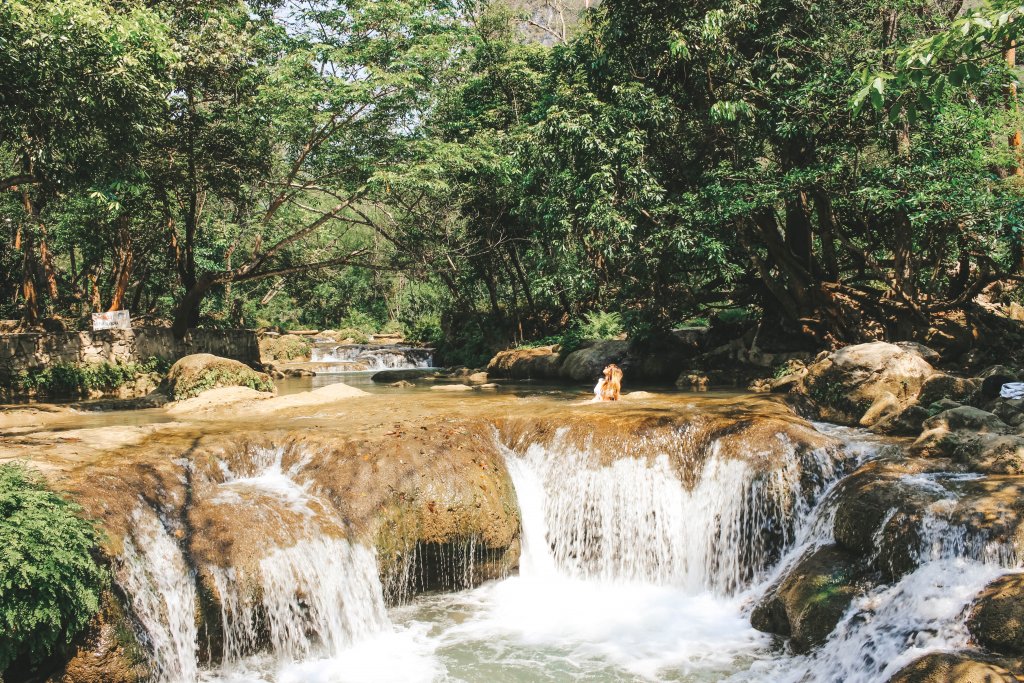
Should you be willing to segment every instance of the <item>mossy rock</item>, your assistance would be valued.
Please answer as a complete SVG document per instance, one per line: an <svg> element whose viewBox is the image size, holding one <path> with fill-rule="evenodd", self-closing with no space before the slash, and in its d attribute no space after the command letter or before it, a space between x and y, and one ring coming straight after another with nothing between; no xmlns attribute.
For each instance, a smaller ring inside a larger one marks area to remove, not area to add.
<svg viewBox="0 0 1024 683"><path fill-rule="evenodd" d="M751 617L751 624L759 630L790 638L794 651L803 653L825 642L855 598L863 592L862 573L853 555L835 545L823 546L799 561L786 575L777 586L773 587L755 608Z"/></svg>
<svg viewBox="0 0 1024 683"><path fill-rule="evenodd" d="M261 392L274 392L274 384L268 375L254 370L241 362L208 354L194 354L182 358L173 365L168 375L167 381L169 393L174 400L183 400L195 397L208 390L223 387L239 386L248 387Z"/></svg>

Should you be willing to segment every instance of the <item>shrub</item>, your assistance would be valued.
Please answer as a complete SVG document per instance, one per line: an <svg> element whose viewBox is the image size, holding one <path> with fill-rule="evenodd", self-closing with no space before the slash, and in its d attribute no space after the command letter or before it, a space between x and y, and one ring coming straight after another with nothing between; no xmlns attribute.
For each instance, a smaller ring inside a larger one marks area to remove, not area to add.
<svg viewBox="0 0 1024 683"><path fill-rule="evenodd" d="M336 341L340 343L348 341L358 344L365 344L371 341L371 336L362 330L349 327L346 327L336 331L330 335Z"/></svg>
<svg viewBox="0 0 1024 683"><path fill-rule="evenodd" d="M416 318L411 325L407 333L407 339L411 341L428 345L434 346L438 344L442 341L443 335L439 316L427 314Z"/></svg>
<svg viewBox="0 0 1024 683"><path fill-rule="evenodd" d="M85 394L92 390L111 391L135 380L138 375L153 373L166 374L170 364L165 361L152 357L143 362L117 363L104 362L96 363L74 363L58 362L40 370L21 373L15 380L15 388L25 391L35 391L43 394L56 395L74 395Z"/></svg>
<svg viewBox="0 0 1024 683"><path fill-rule="evenodd" d="M172 398L177 401L193 398L208 390L220 387L243 386L262 392L274 392L274 382L266 375L244 366L240 368L220 366L213 366L175 383L172 393Z"/></svg>
<svg viewBox="0 0 1024 683"><path fill-rule="evenodd" d="M19 464L0 465L0 613L0 673L16 659L24 658L31 664L37 663L54 653L56 648L69 644L99 610L101 593L107 583L107 574L94 560L98 534L92 523L77 516L79 509L45 487L41 477Z"/></svg>
<svg viewBox="0 0 1024 683"><path fill-rule="evenodd" d="M624 330L621 314L597 311L586 314L584 320L579 326L579 333L583 339L603 340L617 338Z"/></svg>
<svg viewBox="0 0 1024 683"><path fill-rule="evenodd" d="M261 354L272 360L289 361L299 358L308 358L312 349L312 342L305 337L297 335L284 335L277 337L265 337L260 342Z"/></svg>
<svg viewBox="0 0 1024 683"><path fill-rule="evenodd" d="M390 320L381 328L380 332L386 334L394 334L405 335L405 327L399 320Z"/></svg>
<svg viewBox="0 0 1024 683"><path fill-rule="evenodd" d="M370 315L358 310L352 310L341 322L341 328L349 328L362 331L366 335L374 335L378 330L378 322Z"/></svg>

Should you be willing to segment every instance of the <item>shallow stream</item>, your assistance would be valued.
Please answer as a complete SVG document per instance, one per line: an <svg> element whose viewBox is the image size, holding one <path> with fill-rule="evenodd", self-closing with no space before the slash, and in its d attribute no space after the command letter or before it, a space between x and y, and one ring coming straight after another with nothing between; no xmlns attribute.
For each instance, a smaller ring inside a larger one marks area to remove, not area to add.
<svg viewBox="0 0 1024 683"><path fill-rule="evenodd" d="M216 663L202 663L195 618L194 574L165 523L146 507L134 519L135 544L128 542L114 570L155 661L158 683L303 683L455 681L470 683L546 681L749 681L807 683L883 681L924 652L968 646L964 612L972 597L991 579L1013 567L1015 560L1001 549L969 542L962 530L944 523L940 504L920 543L921 568L856 600L826 644L811 655L793 655L782 642L750 627L751 607L784 569L818 546L831 543L835 485L856 466L878 456L887 444L857 431L816 424L819 431L839 439L843 447L800 452L779 433L773 456L761 455L763 444L749 443L743 456L727 455L721 441L702 441L684 427L643 445L645 453L607 459L562 429L539 442L494 435L514 485L522 526L519 574L460 592L421 595L404 605L387 608L373 549L338 537L331 520L321 519L317 488L304 472L305 460L285 464L279 450L256 451L243 471L225 466L216 503L271 509L288 518L305 540L271 550L248 578L232 569L214 571L224 627L224 654ZM720 397L678 396L649 408L615 406L656 416L685 410L727 412L743 422L745 403ZM519 405L538 405L550 412L577 396L576 390L527 386L520 389ZM956 500L956 488L939 476L908 477L908 482ZM483 402L511 411L510 397L430 397L429 401ZM694 454L690 471L679 468Z"/></svg>

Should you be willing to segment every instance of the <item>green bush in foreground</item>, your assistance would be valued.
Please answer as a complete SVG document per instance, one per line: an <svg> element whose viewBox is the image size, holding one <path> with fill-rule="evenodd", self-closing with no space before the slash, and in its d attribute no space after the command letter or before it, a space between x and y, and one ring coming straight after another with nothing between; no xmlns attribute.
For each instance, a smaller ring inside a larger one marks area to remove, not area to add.
<svg viewBox="0 0 1024 683"><path fill-rule="evenodd" d="M30 664L42 661L59 647L68 644L84 628L99 609L101 592L107 580L106 572L92 558L97 544L97 531L91 523L77 516L78 507L46 489L41 476L19 465L0 465L0 634L0 673L16 659L24 656Z"/></svg>

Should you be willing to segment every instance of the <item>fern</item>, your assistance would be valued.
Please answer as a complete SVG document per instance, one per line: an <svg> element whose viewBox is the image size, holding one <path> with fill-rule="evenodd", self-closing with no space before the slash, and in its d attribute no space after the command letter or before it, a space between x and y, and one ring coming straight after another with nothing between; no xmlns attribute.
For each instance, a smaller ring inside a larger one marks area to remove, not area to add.
<svg viewBox="0 0 1024 683"><path fill-rule="evenodd" d="M0 640L0 672L4 671L16 658L38 663L72 641L99 610L101 593L107 582L107 574L94 560L98 534L92 523L78 517L79 508L47 489L39 475L20 465L0 465L0 630L4 635Z"/></svg>

